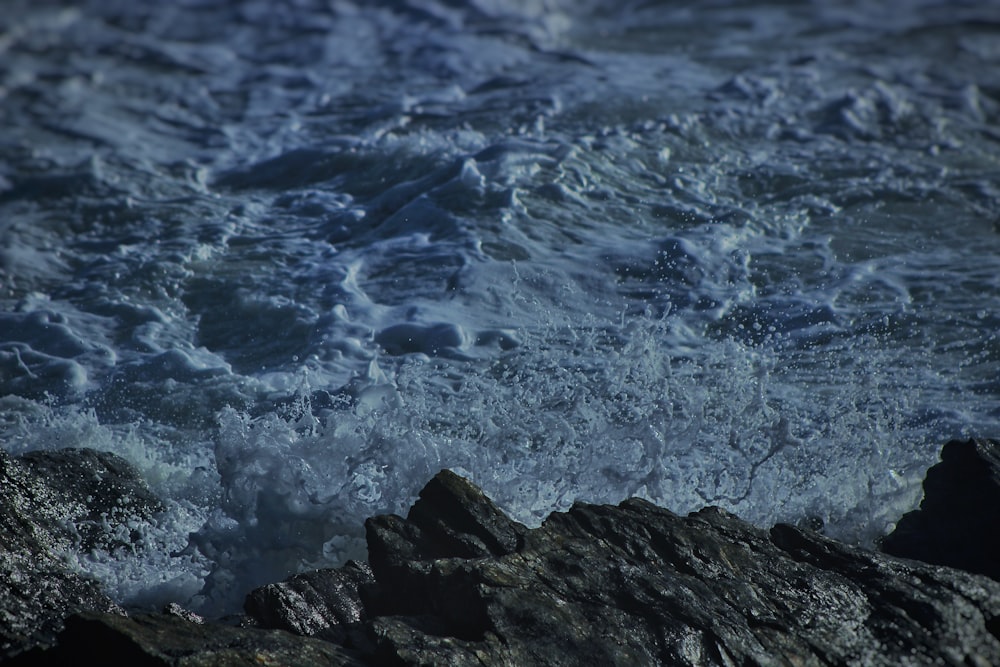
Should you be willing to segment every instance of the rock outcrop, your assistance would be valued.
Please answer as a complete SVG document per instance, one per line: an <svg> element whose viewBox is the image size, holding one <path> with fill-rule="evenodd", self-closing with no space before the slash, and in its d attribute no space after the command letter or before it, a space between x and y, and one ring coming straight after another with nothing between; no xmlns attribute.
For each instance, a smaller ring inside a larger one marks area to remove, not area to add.
<svg viewBox="0 0 1000 667"><path fill-rule="evenodd" d="M978 574L861 549L788 524L759 529L716 507L681 516L642 500L629 499L616 506L578 504L532 530L508 518L473 483L444 470L428 483L406 518L392 515L373 517L366 524L370 561L307 573L253 591L247 598L244 627L229 627L182 618L184 612L128 618L105 612L72 615L53 649L34 649L13 659L12 665L97 661L102 664L157 665L291 664L303 665L595 665L1000 665L1000 582ZM972 447L996 480L998 444L990 441L947 445L942 467L968 455L960 449ZM921 512L935 505L936 482L931 482ZM899 522L903 531L923 528L909 519Z"/></svg>
<svg viewBox="0 0 1000 667"><path fill-rule="evenodd" d="M147 518L160 509L160 504L134 469L119 457L109 453L83 449L68 449L55 452L33 452L14 459L0 449L0 660L32 645L51 642L62 626L62 620L74 611L93 610L123 613L119 607L101 591L98 583L74 573L60 557L70 549L113 548L128 541L130 536L103 528L110 523L122 527L130 520Z"/></svg>
<svg viewBox="0 0 1000 667"><path fill-rule="evenodd" d="M539 529L530 530L508 519L472 485L446 470L429 483L407 518L380 516L367 521L370 563L375 582L358 586L364 609L355 620L367 629L367 645L354 646L376 664L662 664L666 665L797 664L1000 664L1000 585L977 575L894 558L846 545L788 524L762 531L719 509L709 508L683 518L642 500L630 499L617 506L576 505L569 512L553 514Z"/></svg>
<svg viewBox="0 0 1000 667"><path fill-rule="evenodd" d="M893 532L882 541L881 549L887 553L982 574L1000 582L1000 441L973 439L966 441L951 441L943 447L940 462L928 470L924 483L924 498L919 508L901 518Z"/></svg>

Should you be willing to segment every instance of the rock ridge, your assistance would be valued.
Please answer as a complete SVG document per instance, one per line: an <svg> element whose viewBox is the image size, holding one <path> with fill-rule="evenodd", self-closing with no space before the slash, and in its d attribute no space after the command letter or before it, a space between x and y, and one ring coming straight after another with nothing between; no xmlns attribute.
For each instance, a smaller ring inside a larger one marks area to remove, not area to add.
<svg viewBox="0 0 1000 667"><path fill-rule="evenodd" d="M940 463L929 470L921 508L900 521L898 530L884 540L887 554L845 544L789 523L761 529L722 509L711 506L683 517L636 497L615 505L576 504L531 529L507 517L475 484L446 469L429 481L406 517L382 514L366 521L369 561L309 572L249 593L242 628L190 621L177 612L126 617L103 608L71 613L58 637L13 657L10 665L58 664L90 658L104 664L161 665L295 664L307 665L1000 665L1000 584L987 565L998 563L997 532L977 535L975 531L992 530L1000 512L1000 442L980 439L947 443ZM955 554L933 545L944 536L978 554ZM931 553L951 561L941 564L913 560L913 555Z"/></svg>

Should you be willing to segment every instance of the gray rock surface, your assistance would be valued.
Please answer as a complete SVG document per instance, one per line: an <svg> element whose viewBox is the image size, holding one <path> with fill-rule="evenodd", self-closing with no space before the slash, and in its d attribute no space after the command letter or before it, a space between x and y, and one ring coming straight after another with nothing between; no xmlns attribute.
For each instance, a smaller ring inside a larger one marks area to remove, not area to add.
<svg viewBox="0 0 1000 667"><path fill-rule="evenodd" d="M942 449L940 462L928 470L924 483L924 496L919 509L907 514L900 520L892 533L883 540L881 549L887 553L979 573L1000 581L1000 440L971 439L965 441L955 440L948 442Z"/></svg>

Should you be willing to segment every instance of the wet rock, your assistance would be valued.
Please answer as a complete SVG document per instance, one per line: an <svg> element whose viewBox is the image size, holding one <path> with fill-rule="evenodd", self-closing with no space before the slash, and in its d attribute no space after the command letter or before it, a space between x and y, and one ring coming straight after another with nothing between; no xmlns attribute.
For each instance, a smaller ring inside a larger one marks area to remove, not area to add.
<svg viewBox="0 0 1000 667"><path fill-rule="evenodd" d="M952 440L942 448L941 462L928 469L924 483L924 496L919 509L905 515L898 523L894 531L883 540L880 548L886 553L980 573L1000 582L1000 440L971 439L966 441Z"/></svg>
<svg viewBox="0 0 1000 667"><path fill-rule="evenodd" d="M781 524L763 531L716 507L682 517L635 498L616 506L576 505L569 512L552 514L542 526L532 531L506 517L474 485L446 470L429 483L406 519L392 515L371 518L366 525L374 581L358 581L357 594L363 606L357 617L370 643L352 643L372 664L547 664L780 665L1000 664L1000 584L974 574L903 560L836 542L807 529ZM308 609L295 612L308 619Z"/></svg>
<svg viewBox="0 0 1000 667"><path fill-rule="evenodd" d="M264 586L251 592L246 599L245 608L248 615L260 627L282 629L304 636L312 636L347 646L368 647L368 643L361 626L368 618L358 592L360 587L374 582L371 570L366 564L351 561L342 568L318 570L297 575L285 581Z"/></svg>
<svg viewBox="0 0 1000 667"><path fill-rule="evenodd" d="M133 537L125 526L130 520L149 518L161 506L136 471L122 459L110 453L81 449L69 449L56 452L33 452L14 459L0 450L0 660L33 645L50 643L62 626L63 618L76 611L89 610L123 613L119 607L103 593L97 583L72 571L64 560L64 554L76 549L111 548L128 542Z"/></svg>
<svg viewBox="0 0 1000 667"><path fill-rule="evenodd" d="M29 533L12 545L4 526L5 535L0 554L0 662L32 646L52 644L66 616L80 610L97 610L122 613L119 607L103 593L98 583L71 572L59 559L46 551L46 546Z"/></svg>
<svg viewBox="0 0 1000 667"><path fill-rule="evenodd" d="M637 665L1000 665L1000 583L981 575L845 545L804 528L779 523L769 530L755 527L716 507L681 516L642 500L629 499L616 506L578 503L532 530L508 518L475 484L444 470L428 483L406 518L387 514L366 521L370 562L307 573L254 591L247 597L245 627L232 627L202 620L180 608L128 618L112 614L84 613L72 616L52 648L21 653L11 664L68 664L74 662L141 665L316 664L347 665ZM949 465L970 453L949 444L943 457ZM995 446L974 443L972 454L981 458Z"/></svg>
<svg viewBox="0 0 1000 667"><path fill-rule="evenodd" d="M45 485L48 501L59 512L56 517L39 514L35 517L36 524L54 535L63 533L81 552L96 548L110 550L120 546L126 546L140 539L137 533L123 529L132 519L146 520L163 509L162 503L151 491L136 469L120 457L109 452L79 448L70 448L54 451L38 451L26 453L16 460L24 472Z"/></svg>
<svg viewBox="0 0 1000 667"><path fill-rule="evenodd" d="M175 602L170 602L162 610L163 614L177 617L192 623L201 624L205 622L203 617L196 613L183 607L179 604Z"/></svg>
<svg viewBox="0 0 1000 667"><path fill-rule="evenodd" d="M367 525L376 589L367 596L370 629L376 649L371 657L381 664L663 664L667 665L744 664L937 664L1000 664L1000 643L996 635L1000 613L1000 584L973 574L906 561L835 542L816 533L787 525L761 530L718 508L708 508L683 518L642 500L630 499L617 506L576 505L569 512L553 514L540 528L528 531L481 505L477 514L492 517L489 522L469 522L478 543L504 546L470 551L456 535L464 531L457 525L436 529L450 538L436 541L422 525L424 518L375 517ZM437 507L461 506L463 497L482 498L475 487L446 471L434 480L439 492L452 490L450 498L437 497Z"/></svg>
<svg viewBox="0 0 1000 667"><path fill-rule="evenodd" d="M47 650L37 649L22 654L9 663L13 667L53 667L77 664L98 664L110 667L212 667L254 665L293 665L297 667L356 667L364 664L341 648L329 642L297 636L280 630L262 630L194 623L172 614L142 614L129 618L112 614L86 612L67 618L57 646Z"/></svg>

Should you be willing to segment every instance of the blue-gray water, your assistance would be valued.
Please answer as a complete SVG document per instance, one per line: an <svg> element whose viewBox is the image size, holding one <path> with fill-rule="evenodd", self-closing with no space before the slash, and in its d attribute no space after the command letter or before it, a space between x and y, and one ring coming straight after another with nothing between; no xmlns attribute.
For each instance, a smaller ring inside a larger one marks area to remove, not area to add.
<svg viewBox="0 0 1000 667"><path fill-rule="evenodd" d="M83 445L117 452L136 464L169 507L133 552L69 554L125 604L156 605L172 599L207 613L233 611L249 588L300 570L364 555L362 520L375 512L405 512L423 482L444 466L469 475L515 517L532 524L579 499L611 503L636 494L681 512L716 503L760 524L820 517L833 536L868 543L919 501L921 477L947 437L998 434L1000 380L1000 4L993 2L796 3L441 0L237 2L219 0L50 2L6 1L0 25L0 441L9 452Z"/></svg>

